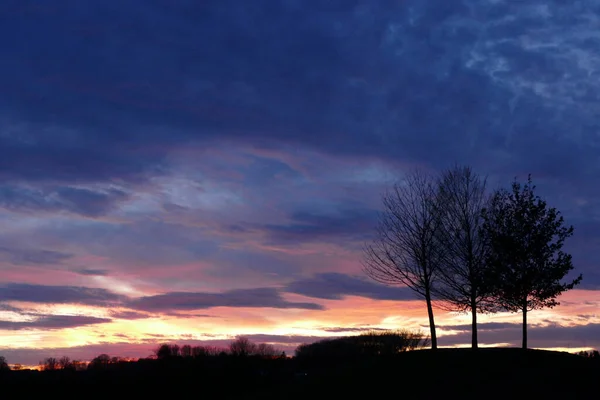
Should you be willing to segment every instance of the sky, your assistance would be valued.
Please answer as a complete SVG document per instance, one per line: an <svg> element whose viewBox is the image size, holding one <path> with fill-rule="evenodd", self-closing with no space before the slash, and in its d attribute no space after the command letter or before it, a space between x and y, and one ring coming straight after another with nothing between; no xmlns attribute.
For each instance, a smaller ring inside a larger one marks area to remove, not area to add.
<svg viewBox="0 0 600 400"><path fill-rule="evenodd" d="M0 353L11 363L34 365L44 357L65 355L86 360L101 353L132 357L148 356L160 342L224 344L241 333L258 342L268 342L291 354L300 343L372 329L427 329L426 307L407 288L382 286L368 279L361 269L362 247L372 238L383 191L415 167L437 172L456 163L472 166L494 188L531 175L539 193L576 228L566 246L583 281L577 289L562 295L560 307L530 313L530 347L574 350L600 347L598 244L600 240L600 140L597 115L600 110L600 2L477 0L422 1L418 0L203 0L55 1L7 0L0 2L0 268ZM483 346L520 345L520 314L481 315L480 342ZM470 315L435 311L442 346L461 346L470 344Z"/></svg>

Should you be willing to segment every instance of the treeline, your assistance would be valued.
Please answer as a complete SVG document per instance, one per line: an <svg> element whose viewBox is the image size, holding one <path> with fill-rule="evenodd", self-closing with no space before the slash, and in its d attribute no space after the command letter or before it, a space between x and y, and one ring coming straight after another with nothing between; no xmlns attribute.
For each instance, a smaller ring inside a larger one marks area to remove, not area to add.
<svg viewBox="0 0 600 400"><path fill-rule="evenodd" d="M227 348L222 348L214 346L198 346L171 344L162 344L158 346L147 360L171 360L179 358L186 359L196 359L210 357L256 357L268 359L281 358L286 358L285 352L278 351L272 344L262 343L257 344L251 341L247 337L241 336L230 343ZM39 362L39 370L44 371L69 370L75 371L104 369L114 366L134 361L126 358L116 357L112 357L107 354L101 354L88 362L77 360L72 360L68 357L55 358L53 357L46 358ZM2 368L2 360L8 369L8 366L4 358L0 358L0 368ZM17 363L12 369L17 370L23 369Z"/></svg>
<svg viewBox="0 0 600 400"><path fill-rule="evenodd" d="M436 174L429 174L419 169L409 173L382 196L383 206L373 241L365 246L363 263L366 274L380 283L405 286L413 290L417 296L425 300L429 321L432 349L438 348L433 308L434 304L445 310L472 313L472 348L478 348L477 313L522 312L523 330L522 348L527 348L527 315L529 311L558 305L557 296L581 283L581 275L570 280L562 281L573 268L571 255L563 251L565 240L572 236L574 228L566 224L560 213L535 194L535 188L530 175L525 183L520 183L515 179L509 188L501 188L488 192L486 179L466 166L456 166Z"/></svg>
<svg viewBox="0 0 600 400"><path fill-rule="evenodd" d="M309 344L302 344L295 349L295 356L300 358L327 357L332 358L366 356L381 356L392 355L411 350L421 349L429 346L429 338L420 332L414 332L407 330L397 331L374 331L355 336L325 339ZM178 359L185 360L196 360L210 358L250 358L267 360L282 359L288 359L286 353L277 349L272 344L262 343L255 343L244 336L239 336L225 348L213 346L198 346L171 344L160 344L153 352L152 356L141 360L147 361L158 360L174 361ZM102 370L133 362L137 360L100 354L88 362L77 360L72 360L67 356L59 358L49 357L39 362L39 371L69 371ZM0 355L0 370L11 370L5 358ZM12 370L18 371L24 369L18 364L14 364Z"/></svg>

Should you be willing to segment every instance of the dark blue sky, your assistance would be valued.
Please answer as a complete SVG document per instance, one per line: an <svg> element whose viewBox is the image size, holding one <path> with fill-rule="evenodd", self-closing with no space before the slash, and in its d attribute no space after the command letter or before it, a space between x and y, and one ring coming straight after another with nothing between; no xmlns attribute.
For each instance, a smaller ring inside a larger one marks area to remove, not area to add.
<svg viewBox="0 0 600 400"><path fill-rule="evenodd" d="M600 74L600 3L593 1L563 2L346 0L60 1L4 0L0 10L0 348L50 348L118 341L112 329L131 329L137 341L150 340L144 332L159 323L166 338L185 333L199 339L228 325L229 333L304 334L311 320L324 333L326 317L341 326L401 326L412 298L407 291L377 286L360 273L360 248L372 233L381 191L411 167L438 170L456 163L472 165L494 188L531 173L539 191L576 229L569 246L584 283L554 319L564 325L580 324L572 315L586 315L587 324L595 324L599 282L596 256L600 235L600 140L598 125ZM58 327L92 329L67 341ZM415 316L404 319L405 326L417 326L425 315L415 302ZM346 319L340 317L350 305L367 310ZM141 331L126 324L135 319L149 322ZM204 332L186 323L210 320ZM14 345L15 330L26 338ZM590 346L581 339L571 346Z"/></svg>

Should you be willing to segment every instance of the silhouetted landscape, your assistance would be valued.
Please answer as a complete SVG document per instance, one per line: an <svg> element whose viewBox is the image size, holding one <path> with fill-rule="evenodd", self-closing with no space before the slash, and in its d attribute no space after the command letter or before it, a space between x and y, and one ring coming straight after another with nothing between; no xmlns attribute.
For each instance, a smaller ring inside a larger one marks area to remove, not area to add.
<svg viewBox="0 0 600 400"><path fill-rule="evenodd" d="M294 357L287 357L267 347L267 352L261 354L260 346L240 337L227 349L162 344L155 352L157 357L127 361L101 354L86 366L46 361L45 370L0 370L1 390L22 395L47 394L49 390L66 392L63 397L80 396L79 389L84 387L92 393L110 390L118 399L122 395L152 396L158 393L181 396L189 394L222 398L306 398L311 397L358 398L396 394L401 398L416 399L457 398L501 398L526 395L535 398L580 398L597 396L596 378L600 372L600 357L597 352L584 352L577 354L513 348L447 349L428 350L422 348L430 343L423 336L389 332L350 338L331 339L299 347Z"/></svg>
<svg viewBox="0 0 600 400"><path fill-rule="evenodd" d="M591 399L599 397L600 357L600 151L598 112L600 108L600 1L397 0L0 0L0 400L37 398L226 399Z"/></svg>

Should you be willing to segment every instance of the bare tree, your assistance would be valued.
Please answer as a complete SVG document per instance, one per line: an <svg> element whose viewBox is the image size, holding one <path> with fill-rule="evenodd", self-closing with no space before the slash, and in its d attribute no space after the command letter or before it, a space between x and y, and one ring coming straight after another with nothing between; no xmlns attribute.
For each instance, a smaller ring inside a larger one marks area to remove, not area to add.
<svg viewBox="0 0 600 400"><path fill-rule="evenodd" d="M233 355L243 356L247 356L255 354L256 350L256 344L250 341L247 337L239 336L236 340L231 343L229 347L230 353Z"/></svg>
<svg viewBox="0 0 600 400"><path fill-rule="evenodd" d="M271 358L276 356L280 354L278 352L273 345L264 343L260 343L256 348L256 352L255 350L256 355L267 358Z"/></svg>
<svg viewBox="0 0 600 400"><path fill-rule="evenodd" d="M56 358L52 357L49 357L40 362L40 366L43 371L51 371L58 370L59 368L59 362Z"/></svg>
<svg viewBox="0 0 600 400"><path fill-rule="evenodd" d="M416 169L382 196L383 208L377 225L375 238L371 244L365 246L364 253L363 268L366 274L374 280L387 285L403 285L415 292L417 296L425 300L428 314L432 349L437 349L437 340L432 303L433 292L440 256L440 249L435 240L437 230L439 225L438 208L435 204L436 198L435 180L432 176Z"/></svg>
<svg viewBox="0 0 600 400"><path fill-rule="evenodd" d="M71 360L68 356L64 356L58 360L58 364L60 369L64 370L68 370L73 369L73 364Z"/></svg>
<svg viewBox="0 0 600 400"><path fill-rule="evenodd" d="M6 371L10 370L10 369L5 357L4 356L0 356L0 371Z"/></svg>
<svg viewBox="0 0 600 400"><path fill-rule="evenodd" d="M477 323L477 311L491 311L490 292L485 280L487 246L480 230L483 223L482 211L488 200L486 192L486 179L473 172L470 167L457 165L443 172L438 180L438 198L436 203L439 207L440 223L436 238L439 246L443 249L438 276L439 280L434 289L436 297L443 301L442 307L452 311L472 312L472 348L478 348Z"/></svg>

